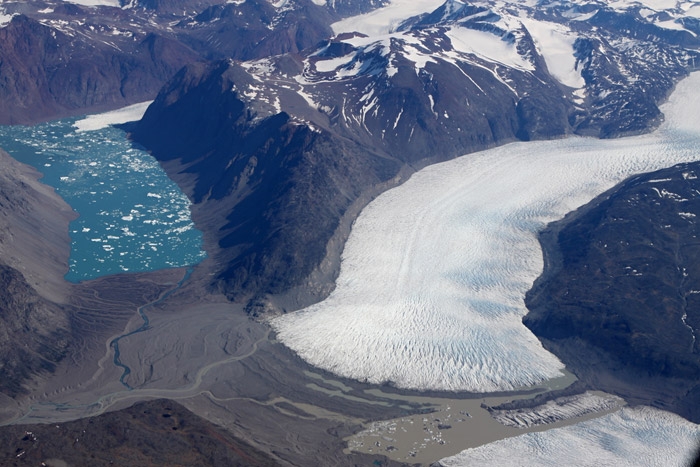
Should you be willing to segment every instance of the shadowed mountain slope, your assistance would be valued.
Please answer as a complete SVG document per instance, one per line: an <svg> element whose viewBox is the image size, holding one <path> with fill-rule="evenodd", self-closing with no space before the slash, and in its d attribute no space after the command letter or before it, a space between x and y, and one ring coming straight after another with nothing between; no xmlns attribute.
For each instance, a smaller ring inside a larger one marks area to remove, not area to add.
<svg viewBox="0 0 700 467"><path fill-rule="evenodd" d="M619 394L630 400L651 400L661 408L673 411L695 422L700 421L700 344L697 338L700 333L700 235L696 218L700 215L699 183L700 163L691 163L635 177L559 222L550 225L541 237L546 260L545 272L528 295L526 302L530 312L523 321L578 377L599 389Z"/></svg>
<svg viewBox="0 0 700 467"><path fill-rule="evenodd" d="M543 138L567 132L565 103L535 97L527 111L506 87L492 82L492 75L477 75L493 92L471 96L458 78L460 67L445 61L429 64L426 73L416 73L408 63L391 76L369 71L335 83L309 71L309 65L321 61L310 51L303 57L283 56L263 62L245 64L223 61L208 65L193 65L180 72L161 92L139 123L128 126L133 140L149 148L195 203L194 218L208 241L207 251L222 265L215 284L232 299L258 300L269 294L280 294L298 287L306 288L288 305L293 307L327 295L337 270L337 254L349 231L349 223L372 197L427 164L523 137ZM528 73L522 74L525 85L541 91L555 85ZM378 51L358 58L365 63L383 60ZM303 72L308 83L302 85L288 74ZM324 53L340 43L321 44ZM475 106L462 106L462 99L471 99ZM550 121L548 127L538 127L537 121Z"/></svg>
<svg viewBox="0 0 700 467"><path fill-rule="evenodd" d="M0 459L4 459L3 465L13 466L46 464L51 465L107 465L137 467L165 465L172 466L222 466L271 467L279 464L243 440L195 415L174 401L156 400L137 404L127 409L98 416L60 424L32 425L17 425L0 429Z"/></svg>

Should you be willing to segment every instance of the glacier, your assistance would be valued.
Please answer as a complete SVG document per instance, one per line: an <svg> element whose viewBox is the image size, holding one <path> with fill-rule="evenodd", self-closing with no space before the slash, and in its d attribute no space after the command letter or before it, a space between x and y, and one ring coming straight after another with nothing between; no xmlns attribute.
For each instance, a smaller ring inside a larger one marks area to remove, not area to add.
<svg viewBox="0 0 700 467"><path fill-rule="evenodd" d="M146 101L103 113L89 115L81 119L76 121L73 125L78 133L82 132L99 130L104 129L110 126L140 120L145 113L148 107L153 101Z"/></svg>
<svg viewBox="0 0 700 467"><path fill-rule="evenodd" d="M389 383L402 388L480 392L504 391L530 386L560 375L564 364L543 348L535 336L520 321L525 314L524 295L542 271L543 259L536 233L548 223L564 216L633 174L645 172L700 158L700 121L688 114L700 106L700 74L696 73L680 83L663 109L667 121L653 134L610 140L574 137L551 141L514 143L431 166L416 173L402 185L384 193L366 207L356 221L341 258L341 268L335 289L325 301L270 321L280 340L311 364L345 377L376 383Z"/></svg>
<svg viewBox="0 0 700 467"><path fill-rule="evenodd" d="M592 420L561 428L525 434L463 451L455 456L443 459L437 464L443 467L482 466L529 466L552 467L564 465L574 467L582 466L651 467L655 466L682 467L691 465L694 453L688 447L697 445L700 440L700 427L674 414L643 406L635 408L624 408L617 412Z"/></svg>

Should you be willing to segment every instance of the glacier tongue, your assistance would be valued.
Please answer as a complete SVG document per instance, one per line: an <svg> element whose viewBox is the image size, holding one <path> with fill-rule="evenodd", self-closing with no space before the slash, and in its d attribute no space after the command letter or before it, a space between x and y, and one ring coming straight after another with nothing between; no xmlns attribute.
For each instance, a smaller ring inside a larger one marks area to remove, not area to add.
<svg viewBox="0 0 700 467"><path fill-rule="evenodd" d="M372 202L358 218L345 248L335 291L324 302L272 320L278 338L310 363L346 377L378 383L386 381L405 388L459 390L478 392L508 390L533 384L559 375L562 366L520 322L527 311L522 298L542 269L542 258L536 232L547 223L563 216L630 175L696 159L700 132L692 127L677 131L668 123L652 135L605 141L583 138L508 145L425 168L399 187L389 191ZM681 83L665 108L668 122L676 122L686 107L698 108L700 97L692 88L700 83L699 73Z"/></svg>
<svg viewBox="0 0 700 467"><path fill-rule="evenodd" d="M700 427L676 415L649 407L623 408L615 413L567 427L550 430L540 433L530 433L464 451L458 455L443 459L434 465L446 467L521 465L546 467L567 466L611 465L623 467L658 466L689 466L692 461L692 453L687 447L695 446L700 438Z"/></svg>
<svg viewBox="0 0 700 467"><path fill-rule="evenodd" d="M385 34L393 31L402 22L410 17L434 10L442 4L444 0L393 0L386 6L364 14L344 19L335 23L331 26L335 34L339 34L353 32L358 32L373 36Z"/></svg>

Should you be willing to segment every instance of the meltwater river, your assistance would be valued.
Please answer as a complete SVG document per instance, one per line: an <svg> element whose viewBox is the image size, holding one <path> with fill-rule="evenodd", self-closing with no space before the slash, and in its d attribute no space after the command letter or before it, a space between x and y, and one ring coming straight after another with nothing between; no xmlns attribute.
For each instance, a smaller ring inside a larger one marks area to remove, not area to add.
<svg viewBox="0 0 700 467"><path fill-rule="evenodd" d="M134 148L124 131L104 123L119 121L119 116L138 119L146 105L140 105L128 112L103 114L105 118L88 120L69 118L33 126L0 126L0 146L18 160L34 167L44 174L43 182L56 188L58 192L80 216L69 225L72 244L67 280L77 282L115 273L147 271L196 264L205 257L202 247L202 233L195 229L190 217L189 201L176 184L168 178L155 159L145 151Z"/></svg>

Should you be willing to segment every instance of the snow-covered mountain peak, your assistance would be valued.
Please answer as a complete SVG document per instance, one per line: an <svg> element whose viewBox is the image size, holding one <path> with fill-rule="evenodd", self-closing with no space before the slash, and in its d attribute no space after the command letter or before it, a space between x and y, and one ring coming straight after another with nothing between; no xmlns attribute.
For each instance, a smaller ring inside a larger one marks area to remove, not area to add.
<svg viewBox="0 0 700 467"><path fill-rule="evenodd" d="M412 28L428 27L448 24L469 19L473 19L478 17L488 20L497 20L499 17L489 18L491 11L486 5L477 5L465 3L458 0L448 0L436 9L431 12L427 12L405 20L398 28L398 30L406 30Z"/></svg>
<svg viewBox="0 0 700 467"><path fill-rule="evenodd" d="M521 34L517 40L515 34L502 34L495 30L485 31L456 25L450 27L417 28L378 36L354 35L339 36L325 44L318 50L309 55L305 61L304 74L304 82L335 81L354 79L361 76L382 76L386 78L392 78L400 68L406 69L406 63L412 63L416 74L420 74L430 62L435 64L439 61L457 67L462 63L469 63L490 70L497 66L502 66L524 71L533 71L536 67L528 58L519 52L519 40L525 37Z"/></svg>
<svg viewBox="0 0 700 467"><path fill-rule="evenodd" d="M128 54L135 46L146 52L149 37L163 37L167 41L180 41L209 59L255 60L266 56L276 68L244 95L247 101L264 98L266 110L284 109L285 95L295 92L313 109L341 107L328 86L353 86L355 95L347 97L344 106L366 95L365 86L389 89L434 86L448 75L479 94L497 96L496 87L517 101L533 94L533 79L552 87L552 92L570 108L572 131L586 132L612 117L625 119L624 129L634 127L643 115L659 115L655 104L664 98L676 80L694 66L700 45L700 8L696 2L655 0L602 2L597 0L552 1L472 0L338 0L334 1L280 0L140 0L79 0L90 7L54 0L39 5L2 2L0 21L6 24L19 13L49 28L55 37L90 38L84 48L105 47ZM340 11L366 11L330 25ZM306 113L292 96L289 115ZM290 51L296 56L275 57ZM260 68L259 61L247 70ZM289 89L280 92L282 82Z"/></svg>
<svg viewBox="0 0 700 467"><path fill-rule="evenodd" d="M72 3L84 6L101 6L118 7L122 7L120 0L71 0L67 3Z"/></svg>
<svg viewBox="0 0 700 467"><path fill-rule="evenodd" d="M359 125L363 132L375 135L384 125L396 130L406 115L396 102L382 103L384 96L407 92L414 93L437 122L459 112L456 108L438 112L438 96L457 85L489 100L504 92L517 102L530 100L538 87L544 85L569 107L572 129L587 134L588 128L599 127L603 121L617 120L617 131L631 131L639 125L645 125L658 114L653 95L661 96L671 88L674 79L692 66L696 52L681 46L694 36L687 31L665 29L648 22L637 12L639 5L627 5L632 10L618 11L598 2L529 2L448 0L440 2L425 0L410 5L402 0L395 0L383 7L334 25L337 34L319 45L303 51L296 57L278 57L243 65L260 83L240 93L260 118L280 109L301 121L313 122L319 129L342 123L349 126ZM425 92L433 87L443 92Z"/></svg>

